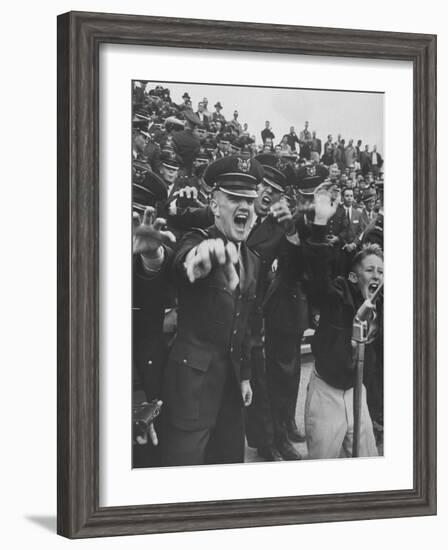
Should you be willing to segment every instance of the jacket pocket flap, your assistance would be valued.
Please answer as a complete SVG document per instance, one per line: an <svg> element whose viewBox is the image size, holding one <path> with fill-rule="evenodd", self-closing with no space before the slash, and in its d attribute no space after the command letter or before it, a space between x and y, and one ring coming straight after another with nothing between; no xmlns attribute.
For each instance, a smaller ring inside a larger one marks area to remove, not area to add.
<svg viewBox="0 0 448 550"><path fill-rule="evenodd" d="M170 353L170 360L180 363L203 372L207 371L212 360L213 352L203 348L183 345L183 344L177 345L175 343Z"/></svg>

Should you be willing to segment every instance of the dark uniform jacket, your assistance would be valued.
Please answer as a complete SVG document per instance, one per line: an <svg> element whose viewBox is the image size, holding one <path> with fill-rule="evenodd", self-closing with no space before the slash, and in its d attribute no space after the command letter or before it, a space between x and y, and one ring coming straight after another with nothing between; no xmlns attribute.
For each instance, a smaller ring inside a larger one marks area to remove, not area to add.
<svg viewBox="0 0 448 550"><path fill-rule="evenodd" d="M319 325L313 338L312 349L315 359L315 367L318 375L330 385L339 389L346 390L354 386L354 365L351 341L353 320L356 313L364 300L358 288L344 277L331 278L329 246L325 244L325 226L313 225L311 238L306 244L307 261L311 271L311 291L314 303L318 304L320 308L320 316ZM366 345L365 354L365 373L375 368L377 353L382 341L382 303L377 303L379 334L371 344Z"/></svg>
<svg viewBox="0 0 448 550"><path fill-rule="evenodd" d="M304 331L308 326L308 305L306 292L308 275L302 245L294 245L284 238L277 252L278 266L273 279L264 299L265 314L271 326L275 327L275 331L292 334L298 334ZM305 237L300 226L298 229L301 240Z"/></svg>
<svg viewBox="0 0 448 550"><path fill-rule="evenodd" d="M249 345L247 333L249 313L254 304L259 263L255 255L242 242L240 252L243 268L243 281L234 292L228 288L228 282L221 267L214 267L208 276L191 284L186 277L184 263L187 253L205 239L226 238L213 226L206 230L195 230L185 235L180 243L172 265L172 272L178 288L178 323L177 334L168 358L165 381L165 398L171 421L178 429L195 430L211 427L217 415L226 379L230 375L239 386L239 381L250 378Z"/></svg>
<svg viewBox="0 0 448 550"><path fill-rule="evenodd" d="M263 342L263 318L264 314L263 310L265 297L272 280L272 276L271 267L285 239L285 229L280 225L276 221L272 216L268 216L260 223L254 225L247 239L247 245L250 249L260 260L260 271L257 283L257 297L255 306L252 311L250 320L251 338L251 345L261 346Z"/></svg>
<svg viewBox="0 0 448 550"><path fill-rule="evenodd" d="M154 275L147 275L143 269L140 256L136 255L133 261L133 329L132 333L133 341L133 366L140 386L144 391L148 401L161 396L161 378L163 365L166 357L166 348L163 335L163 323L165 307L169 299L169 287L167 277L167 266L171 251L165 248L165 261L160 271Z"/></svg>

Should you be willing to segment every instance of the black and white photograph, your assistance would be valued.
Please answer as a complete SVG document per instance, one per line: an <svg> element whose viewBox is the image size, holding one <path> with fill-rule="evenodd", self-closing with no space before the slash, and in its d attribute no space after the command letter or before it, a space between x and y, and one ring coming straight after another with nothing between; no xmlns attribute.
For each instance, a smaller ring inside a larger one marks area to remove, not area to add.
<svg viewBox="0 0 448 550"><path fill-rule="evenodd" d="M384 419L383 414L383 360L384 94L378 92L219 85L141 79L132 81L132 424L132 468L294 461L383 456Z"/></svg>

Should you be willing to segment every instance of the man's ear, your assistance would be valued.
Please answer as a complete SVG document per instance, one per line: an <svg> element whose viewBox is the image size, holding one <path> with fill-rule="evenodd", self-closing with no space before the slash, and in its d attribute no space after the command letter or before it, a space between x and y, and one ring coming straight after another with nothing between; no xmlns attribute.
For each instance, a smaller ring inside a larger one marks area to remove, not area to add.
<svg viewBox="0 0 448 550"><path fill-rule="evenodd" d="M349 281L353 283L353 284L357 284L358 282L358 277L356 273L352 271L350 271L348 277Z"/></svg>
<svg viewBox="0 0 448 550"><path fill-rule="evenodd" d="M210 205L212 212L215 217L219 217L219 209L217 201L215 197L212 197L210 200Z"/></svg>

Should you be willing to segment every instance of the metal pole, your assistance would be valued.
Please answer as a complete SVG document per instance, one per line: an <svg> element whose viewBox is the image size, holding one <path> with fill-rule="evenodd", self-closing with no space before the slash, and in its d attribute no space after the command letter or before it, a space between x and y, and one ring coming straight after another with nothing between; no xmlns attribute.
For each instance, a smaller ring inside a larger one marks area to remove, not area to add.
<svg viewBox="0 0 448 550"><path fill-rule="evenodd" d="M363 385L364 356L365 350L365 342L357 342L356 358L355 377L353 400L354 428L353 442L352 457L359 457L360 440L361 432L362 389Z"/></svg>
<svg viewBox="0 0 448 550"><path fill-rule="evenodd" d="M364 302L358 310L353 320L352 333L352 342L356 347L356 351L355 358L356 362L355 367L355 375L353 393L353 413L354 417L352 457L359 457L361 426L361 419L363 378L364 364L365 346L367 341L368 327L368 323L367 319L369 318L371 309L379 297L383 287L381 283L369 299Z"/></svg>

